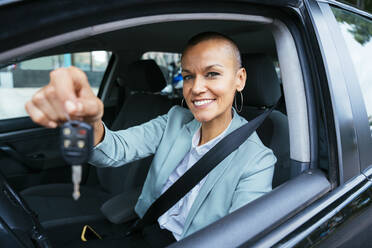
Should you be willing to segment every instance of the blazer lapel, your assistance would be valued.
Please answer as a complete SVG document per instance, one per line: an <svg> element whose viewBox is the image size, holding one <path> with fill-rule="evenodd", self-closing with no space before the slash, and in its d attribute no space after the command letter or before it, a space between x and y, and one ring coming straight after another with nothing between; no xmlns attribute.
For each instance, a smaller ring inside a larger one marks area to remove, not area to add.
<svg viewBox="0 0 372 248"><path fill-rule="evenodd" d="M231 160L233 156L229 156L207 175L206 180L200 190L192 206L186 219L183 231L183 234L187 231L198 210L208 194L221 176L224 174L225 170L229 167Z"/></svg>
<svg viewBox="0 0 372 248"><path fill-rule="evenodd" d="M205 181L198 194L190 210L185 222L182 237L188 229L198 210L208 194L221 176L222 176L227 168L231 165L231 161L233 157L234 151L227 157L208 174ZM234 117L227 133L228 134L239 127L246 123L239 118L236 112L234 112Z"/></svg>
<svg viewBox="0 0 372 248"><path fill-rule="evenodd" d="M181 130L179 134L176 138L174 143L173 143L168 155L165 160L161 170L160 171L159 176L156 182L156 197L160 196L162 188L166 181L174 170L184 158L186 154L190 151L191 147L192 137L197 129L201 124L194 119L184 126Z"/></svg>

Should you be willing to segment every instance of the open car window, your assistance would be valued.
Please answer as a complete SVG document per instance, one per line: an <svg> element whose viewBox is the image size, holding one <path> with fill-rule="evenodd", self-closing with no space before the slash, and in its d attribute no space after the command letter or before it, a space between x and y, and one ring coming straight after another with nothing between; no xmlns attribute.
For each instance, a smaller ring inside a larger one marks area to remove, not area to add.
<svg viewBox="0 0 372 248"><path fill-rule="evenodd" d="M24 106L27 101L31 99L32 95L49 82L49 74L51 70L61 67L75 66L81 69L87 74L89 83L90 83L95 94L97 94L100 85L111 55L111 52L103 51L91 51L93 52L70 53L40 57L23 61L19 63L10 65L0 69L0 120L27 116Z"/></svg>

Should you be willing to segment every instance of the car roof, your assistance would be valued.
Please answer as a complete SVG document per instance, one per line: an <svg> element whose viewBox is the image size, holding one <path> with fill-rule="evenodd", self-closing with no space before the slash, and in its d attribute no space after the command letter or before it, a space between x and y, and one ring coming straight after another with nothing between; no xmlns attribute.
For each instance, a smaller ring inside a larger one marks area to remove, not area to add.
<svg viewBox="0 0 372 248"><path fill-rule="evenodd" d="M167 5L154 10L153 5L148 5L140 10L118 7L129 1L108 0L104 3L113 3L114 7L103 5L101 0L92 0L88 3L80 0L68 1L46 1L32 0L32 6L29 6L30 1L19 1L7 5L7 9L0 6L0 22L5 23L0 33L0 40L4 41L0 49L0 53L6 51L29 44L36 41L99 24L140 16L153 15L161 15L169 13L190 12L197 4L187 4L185 8L181 8L177 5L169 5L173 8L166 9ZM197 25L191 25L192 21L183 21L150 24L113 32L105 33L59 46L55 46L53 50L44 50L44 54L33 54L36 56L56 54L67 52L75 52L91 50L105 50L114 51L123 50L127 47L133 49L147 51L181 52L185 42L194 34L205 31L216 31L228 35L241 44L243 52L249 53L250 50L259 52L264 51L271 55L275 54L275 45L273 41L271 31L262 24L252 22L212 20L199 22L194 21ZM12 61L1 61L5 64L15 63L27 57L13 57ZM214 8L217 13L226 8L226 2ZM166 37L172 36L172 42L163 42ZM239 5L232 5L229 12L236 10ZM76 2L81 2L81 8L76 8ZM158 0L147 1L148 3L162 2ZM283 4L296 1L279 1ZM144 1L131 1L133 2L144 3ZM266 10L261 4L261 11ZM245 32L251 35L240 35ZM149 47L149 37L151 37L151 43ZM165 0L164 2L179 2ZM208 5L208 10L213 11ZM276 12L279 8L273 8ZM262 47L261 51L256 47ZM254 10L256 5L252 5ZM102 14L97 16L97 12ZM17 21L12 22L12 18ZM146 45L142 44L147 41Z"/></svg>
<svg viewBox="0 0 372 248"><path fill-rule="evenodd" d="M276 1L268 0L230 0L230 2L258 3L260 4L276 6L287 6L298 7L304 0L274 0ZM137 4L145 4L150 2L153 3L160 2L158 3L171 2L186 2L181 0L136 0L126 1L116 0L91 0L88 2L94 5L97 4L108 4L121 3L126 5ZM7 5L21 3L23 4L28 2L34 5L40 3L45 3L45 0L0 0L0 5ZM81 6L81 3L86 3L86 0L75 0L71 1L49 1L54 5L62 7L63 5L67 6L71 6L71 2L72 3L77 6ZM212 2L220 2L223 0L215 0Z"/></svg>
<svg viewBox="0 0 372 248"><path fill-rule="evenodd" d="M90 26L92 22L103 23L113 21L109 18L128 18L123 13L120 17L121 10L132 10L123 6L145 6L151 6L155 3L162 10L158 13L172 13L172 8L167 9L169 3L189 3L189 1L169 0L129 0L125 1L117 0L92 0L88 1L76 0L72 1L12 0L0 0L0 22L7 24L0 32L0 40L9 40L9 42L3 42L0 52L4 51L41 39L52 36L57 24L62 33ZM108 33L60 46L48 51L44 51L44 55L63 53L65 51L74 52L92 50L108 50L112 51L125 50L125 47L136 48L146 47L147 51L151 50L155 51L182 52L178 50L184 46L184 41L189 39L193 34L207 30L221 32L230 36L242 45L242 51L249 53L252 46L256 51L258 46L271 55L275 54L275 46L268 30L257 25L234 22L225 22L211 21L205 21L197 25L190 26L191 21L179 22L147 25L133 29L122 30ZM280 0L276 1L266 0L232 0L231 3L250 3L269 6L280 6L290 8L295 8L304 2L300 0ZM319 0L356 12L369 16L368 14L350 6L331 0ZM142 42L149 38L146 34L152 34L152 46L144 46ZM171 43L165 42L160 38L153 37L169 37L169 31L174 33ZM146 15L146 10L140 11L133 9L133 15ZM242 30L247 31L252 35L241 36ZM111 14L116 8L119 14ZM102 13L101 17L97 17L98 13ZM222 1L216 0L216 4ZM186 11L191 11L186 7ZM15 58L14 62L19 61Z"/></svg>
<svg viewBox="0 0 372 248"><path fill-rule="evenodd" d="M276 50L272 32L267 26L260 24L249 23L245 21L211 20L188 20L186 21L177 21L148 24L101 34L81 40L73 42L45 51L45 55L52 54L60 54L65 51L74 52L93 50L98 50L123 51L127 50L148 51L157 51L181 53L186 41L197 33L208 31L214 31L222 33L229 36L236 42L241 50L246 53L255 52L265 52L273 55L276 54ZM151 42L148 41L151 37Z"/></svg>

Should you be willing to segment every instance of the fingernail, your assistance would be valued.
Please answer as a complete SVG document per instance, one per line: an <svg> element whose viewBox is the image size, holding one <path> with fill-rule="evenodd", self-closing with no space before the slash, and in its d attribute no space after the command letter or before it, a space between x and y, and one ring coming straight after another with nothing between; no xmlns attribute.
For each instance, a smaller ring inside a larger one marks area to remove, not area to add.
<svg viewBox="0 0 372 248"><path fill-rule="evenodd" d="M77 109L79 112L83 110L83 104L80 102L78 102L77 105Z"/></svg>
<svg viewBox="0 0 372 248"><path fill-rule="evenodd" d="M52 121L51 121L47 124L52 128L56 128L57 127L57 123Z"/></svg>
<svg viewBox="0 0 372 248"><path fill-rule="evenodd" d="M65 107L68 113L70 113L76 110L76 106L75 105L72 101L69 100L65 102Z"/></svg>

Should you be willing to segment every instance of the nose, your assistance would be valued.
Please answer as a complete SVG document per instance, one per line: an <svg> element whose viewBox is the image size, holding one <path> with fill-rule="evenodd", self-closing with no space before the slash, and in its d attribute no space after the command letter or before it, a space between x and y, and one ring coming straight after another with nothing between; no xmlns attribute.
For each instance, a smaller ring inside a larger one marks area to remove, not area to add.
<svg viewBox="0 0 372 248"><path fill-rule="evenodd" d="M205 82L203 78L204 77L198 76L196 76L193 83L192 88L192 93L197 95L198 94L202 93L206 91Z"/></svg>

